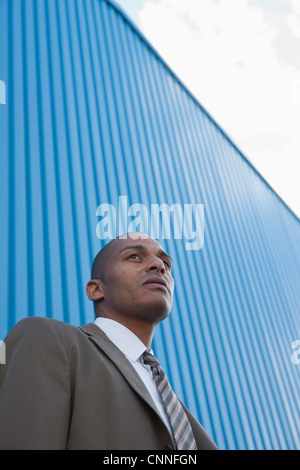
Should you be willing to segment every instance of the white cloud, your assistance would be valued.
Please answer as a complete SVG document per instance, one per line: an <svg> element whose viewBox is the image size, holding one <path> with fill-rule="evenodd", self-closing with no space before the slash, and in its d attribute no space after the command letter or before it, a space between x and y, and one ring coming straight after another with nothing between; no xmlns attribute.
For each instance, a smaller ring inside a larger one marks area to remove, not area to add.
<svg viewBox="0 0 300 470"><path fill-rule="evenodd" d="M288 0L288 4L290 5L292 9L294 14L296 14L300 16L300 4L299 0Z"/></svg>
<svg viewBox="0 0 300 470"><path fill-rule="evenodd" d="M272 186L294 211L300 216L300 189L297 176L300 175L300 135L299 131L300 115L300 0L243 0L159 0L155 2L147 0L139 15L140 26L144 34L176 73Z"/></svg>

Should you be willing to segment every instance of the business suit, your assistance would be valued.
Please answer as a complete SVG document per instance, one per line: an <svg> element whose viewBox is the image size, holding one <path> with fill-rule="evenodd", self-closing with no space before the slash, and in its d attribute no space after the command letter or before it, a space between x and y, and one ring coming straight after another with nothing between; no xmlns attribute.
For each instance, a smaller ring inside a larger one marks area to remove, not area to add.
<svg viewBox="0 0 300 470"><path fill-rule="evenodd" d="M138 375L126 358L98 327L92 323L82 327L75 327L56 320L32 317L23 320L14 327L5 339L6 351L6 365L0 365L0 449L48 449L161 450L175 447L172 438L157 412L151 397ZM190 421L199 449L216 449L216 446L202 427L184 407Z"/></svg>

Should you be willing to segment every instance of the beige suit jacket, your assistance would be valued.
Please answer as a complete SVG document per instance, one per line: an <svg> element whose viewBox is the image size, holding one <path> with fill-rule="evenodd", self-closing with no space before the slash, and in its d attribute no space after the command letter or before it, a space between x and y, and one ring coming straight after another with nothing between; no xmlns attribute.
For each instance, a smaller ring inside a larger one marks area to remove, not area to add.
<svg viewBox="0 0 300 470"><path fill-rule="evenodd" d="M0 364L0 449L47 449L120 450L161 450L175 448L173 440L158 413L149 393L133 367L120 351L96 325L92 323L82 327L76 327L57 320L34 317L30 317L20 321L10 332L5 340L6 352L6 365ZM217 449L215 443L185 407L199 449Z"/></svg>

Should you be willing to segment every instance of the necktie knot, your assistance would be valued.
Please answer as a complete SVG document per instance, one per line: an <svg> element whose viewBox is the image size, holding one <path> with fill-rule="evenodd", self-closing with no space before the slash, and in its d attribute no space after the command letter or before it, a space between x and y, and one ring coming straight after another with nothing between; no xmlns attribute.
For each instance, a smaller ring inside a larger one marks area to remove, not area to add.
<svg viewBox="0 0 300 470"><path fill-rule="evenodd" d="M152 366L159 366L159 363L155 356L150 353L151 352L145 351L143 354L143 359L145 364Z"/></svg>
<svg viewBox="0 0 300 470"><path fill-rule="evenodd" d="M149 365L151 367L154 379L158 377L161 369L160 365L158 361L154 355L147 351L146 350L143 354L143 360L145 365Z"/></svg>

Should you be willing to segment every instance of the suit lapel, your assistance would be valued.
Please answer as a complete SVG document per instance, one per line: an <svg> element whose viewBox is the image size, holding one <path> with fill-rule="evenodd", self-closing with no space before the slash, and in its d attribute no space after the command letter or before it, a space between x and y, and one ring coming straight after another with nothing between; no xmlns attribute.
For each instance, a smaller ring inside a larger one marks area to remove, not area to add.
<svg viewBox="0 0 300 470"><path fill-rule="evenodd" d="M144 384L135 370L126 357L97 325L92 323L79 327L83 332L89 336L91 340L95 343L116 366L125 378L129 384L139 395L153 410L160 418L158 411L150 394Z"/></svg>

